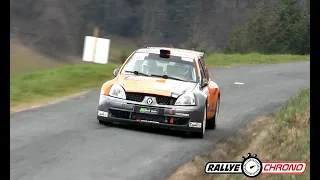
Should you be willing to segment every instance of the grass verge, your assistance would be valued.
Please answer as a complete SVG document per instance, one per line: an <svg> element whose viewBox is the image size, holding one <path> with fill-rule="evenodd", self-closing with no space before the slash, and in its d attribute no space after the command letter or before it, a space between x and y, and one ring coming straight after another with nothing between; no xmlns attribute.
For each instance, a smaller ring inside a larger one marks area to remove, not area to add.
<svg viewBox="0 0 320 180"><path fill-rule="evenodd" d="M35 102L44 98L47 99L48 97L55 98L76 93L97 87L101 86L104 81L111 78L114 69L121 66L118 64L110 64L103 65L99 64L85 64L68 66L52 69L28 73L15 77L10 79L10 109L23 103Z"/></svg>
<svg viewBox="0 0 320 180"><path fill-rule="evenodd" d="M113 64L111 63L106 65L81 63L83 64L58 67L60 68L39 71L22 74L12 77L10 81L10 109L14 109L15 107L31 103L42 102L44 100L54 99L60 97L99 87L105 81L111 78L112 76L113 69L122 65L118 64ZM251 64L265 64L295 61L310 60L309 55L304 56L294 55L263 55L256 53L252 53L250 54L215 54L207 56L206 59L207 64L212 67ZM117 56L121 56L121 54L125 50L115 46L113 52L118 52ZM116 54L112 55L116 57Z"/></svg>
<svg viewBox="0 0 320 180"><path fill-rule="evenodd" d="M249 179L242 175L206 175L204 172L204 167L207 162L212 161L242 161L242 156L246 156L248 152L255 154L263 161L271 160L276 161L286 160L291 161L306 161L308 164L306 173L302 175L260 175L255 179L310 179L310 96L310 88L308 87L300 91L295 97L294 97L274 116L260 118L252 123L245 129L239 132L239 134L217 144L213 151L207 154L197 156L190 162L177 169L168 179L171 180L178 180L182 179L187 180L208 180L215 179L219 180L232 179Z"/></svg>
<svg viewBox="0 0 320 180"><path fill-rule="evenodd" d="M282 54L278 54L266 55L257 53L241 54L222 54L216 53L218 54L214 54L206 56L205 59L208 66L233 66L246 65L263 64L267 64L282 63L300 61L310 60L310 55L298 55Z"/></svg>

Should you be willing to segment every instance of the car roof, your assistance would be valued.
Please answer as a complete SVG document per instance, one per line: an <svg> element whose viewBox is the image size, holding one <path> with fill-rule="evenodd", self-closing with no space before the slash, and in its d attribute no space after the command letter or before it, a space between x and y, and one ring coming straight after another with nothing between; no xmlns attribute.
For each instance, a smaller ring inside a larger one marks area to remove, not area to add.
<svg viewBox="0 0 320 180"><path fill-rule="evenodd" d="M195 56L199 57L204 55L204 52L202 52L191 50L175 48L165 47L149 47L145 48L141 48L135 51L138 52L144 52L149 53L160 54L160 50L162 49L166 50L170 50L171 55L177 56L188 57L194 58Z"/></svg>

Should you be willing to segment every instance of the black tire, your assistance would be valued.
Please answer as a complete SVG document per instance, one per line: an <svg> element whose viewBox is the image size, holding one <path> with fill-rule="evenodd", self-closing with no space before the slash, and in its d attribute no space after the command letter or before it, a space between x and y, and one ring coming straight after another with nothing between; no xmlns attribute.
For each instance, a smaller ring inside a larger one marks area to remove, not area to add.
<svg viewBox="0 0 320 180"><path fill-rule="evenodd" d="M205 105L204 113L205 112L204 114L205 118L204 116L202 125L201 129L201 132L194 132L192 133L193 137L203 139L204 137L205 132L206 128L207 120L206 112L207 110Z"/></svg>
<svg viewBox="0 0 320 180"><path fill-rule="evenodd" d="M202 138L204 138L204 134L201 132L194 132L192 133L194 138L204 139Z"/></svg>
<svg viewBox="0 0 320 180"><path fill-rule="evenodd" d="M220 106L220 96L218 96L216 107L215 111L215 115L212 119L208 119L206 125L207 123L207 128L210 129L215 129L216 127L216 121L218 117Z"/></svg>

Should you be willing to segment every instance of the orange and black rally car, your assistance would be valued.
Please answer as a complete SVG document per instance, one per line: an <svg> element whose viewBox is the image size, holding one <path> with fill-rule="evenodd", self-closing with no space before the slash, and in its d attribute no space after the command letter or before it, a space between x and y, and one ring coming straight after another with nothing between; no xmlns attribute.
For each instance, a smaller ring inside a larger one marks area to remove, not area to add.
<svg viewBox="0 0 320 180"><path fill-rule="evenodd" d="M220 97L220 90L217 84L211 80L203 57L205 53L191 50L161 47L149 47L136 50L129 56L120 69L115 69L113 73L115 78L102 84L97 114L97 118L101 124L106 124L110 125L114 122L131 123L179 130L191 132L198 137L203 138L206 128L214 129L219 111Z"/></svg>

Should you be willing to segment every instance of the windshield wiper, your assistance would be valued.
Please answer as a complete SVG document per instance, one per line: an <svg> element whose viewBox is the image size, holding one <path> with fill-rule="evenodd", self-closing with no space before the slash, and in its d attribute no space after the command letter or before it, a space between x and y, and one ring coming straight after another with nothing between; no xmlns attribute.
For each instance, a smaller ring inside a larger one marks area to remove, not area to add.
<svg viewBox="0 0 320 180"><path fill-rule="evenodd" d="M185 80L174 77L166 75L149 74L147 74L137 71L131 71L125 70L125 72L130 73L134 73L136 75L142 75L147 76L151 77L149 76L160 77L166 79L171 79L181 81L187 82L189 81Z"/></svg>
<svg viewBox="0 0 320 180"><path fill-rule="evenodd" d="M151 74L151 76L160 77L161 77L165 79L171 79L181 81L187 82L189 81L185 80L174 77L166 75L159 75Z"/></svg>
<svg viewBox="0 0 320 180"><path fill-rule="evenodd" d="M129 71L125 70L125 72L132 73L136 74L134 75L140 75L149 76L151 75L147 74L137 71Z"/></svg>

